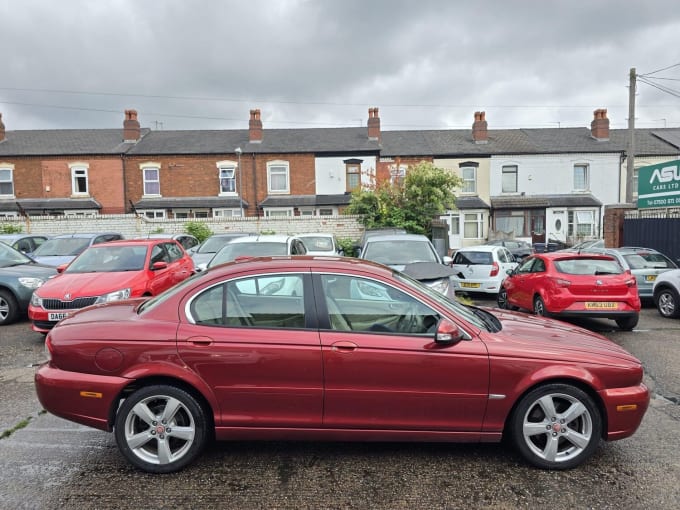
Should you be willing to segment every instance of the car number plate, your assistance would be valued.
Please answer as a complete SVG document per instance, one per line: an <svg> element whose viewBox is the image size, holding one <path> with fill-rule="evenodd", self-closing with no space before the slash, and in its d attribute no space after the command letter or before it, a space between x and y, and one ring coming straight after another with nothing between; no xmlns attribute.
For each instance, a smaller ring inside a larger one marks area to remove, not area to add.
<svg viewBox="0 0 680 510"><path fill-rule="evenodd" d="M52 312L48 314L48 320L51 321L58 321L67 317L68 317L69 314L65 312L61 312L57 313L56 312Z"/></svg>
<svg viewBox="0 0 680 510"><path fill-rule="evenodd" d="M646 275L645 278L646 281L651 282L655 281L657 275Z"/></svg>
<svg viewBox="0 0 680 510"><path fill-rule="evenodd" d="M618 302L585 302L585 309L618 309Z"/></svg>
<svg viewBox="0 0 680 510"><path fill-rule="evenodd" d="M464 282L460 282L461 287L464 288L478 288L480 287L480 283L474 283Z"/></svg>

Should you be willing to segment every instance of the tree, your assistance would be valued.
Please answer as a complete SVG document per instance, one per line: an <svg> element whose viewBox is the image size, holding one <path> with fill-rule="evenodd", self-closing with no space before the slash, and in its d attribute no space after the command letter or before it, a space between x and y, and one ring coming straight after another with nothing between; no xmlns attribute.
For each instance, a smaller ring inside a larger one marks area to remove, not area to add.
<svg viewBox="0 0 680 510"><path fill-rule="evenodd" d="M447 170L436 167L431 163L423 161L407 170L403 185L386 182L379 184L374 191L361 191L353 193L351 201L344 213L360 216L360 220L366 228L393 227L401 227L412 233L426 234L430 232L431 219L453 207L455 203L454 189L462 185L462 179Z"/></svg>

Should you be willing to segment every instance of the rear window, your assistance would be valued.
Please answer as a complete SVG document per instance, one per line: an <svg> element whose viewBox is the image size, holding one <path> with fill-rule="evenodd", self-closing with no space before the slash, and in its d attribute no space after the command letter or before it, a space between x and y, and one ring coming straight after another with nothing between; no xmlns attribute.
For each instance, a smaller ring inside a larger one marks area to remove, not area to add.
<svg viewBox="0 0 680 510"><path fill-rule="evenodd" d="M638 254L645 262L646 267L658 268L662 269L671 268L676 268L677 266L669 259L663 255L659 253L645 252L639 252Z"/></svg>
<svg viewBox="0 0 680 510"><path fill-rule="evenodd" d="M614 260L592 258L579 258L577 259L568 259L555 261L554 264L558 272L567 274L580 275L592 275L621 274L624 272L622 267Z"/></svg>
<svg viewBox="0 0 680 510"><path fill-rule="evenodd" d="M460 251L456 253L453 262L455 264L478 265L492 265L493 261L492 252L471 251L461 252Z"/></svg>

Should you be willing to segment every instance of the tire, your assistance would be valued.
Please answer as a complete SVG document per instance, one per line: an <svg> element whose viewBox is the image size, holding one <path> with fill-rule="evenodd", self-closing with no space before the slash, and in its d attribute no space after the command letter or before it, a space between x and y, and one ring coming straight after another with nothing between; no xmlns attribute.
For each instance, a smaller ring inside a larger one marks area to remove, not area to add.
<svg viewBox="0 0 680 510"><path fill-rule="evenodd" d="M660 315L667 318L675 318L680 317L680 297L674 289L670 288L663 288L658 294L656 299L657 305L657 309Z"/></svg>
<svg viewBox="0 0 680 510"><path fill-rule="evenodd" d="M503 287L501 287L498 293L497 298L497 304L498 308L505 309L509 309L509 306L507 300L507 290Z"/></svg>
<svg viewBox="0 0 680 510"><path fill-rule="evenodd" d="M533 305L533 310L536 315L548 317L549 315L545 307L545 303L544 302L540 295L535 295Z"/></svg>
<svg viewBox="0 0 680 510"><path fill-rule="evenodd" d="M115 422L115 437L119 450L128 461L141 470L152 473L168 473L180 470L196 459L203 449L208 439L208 420L203 408L195 398L183 390L172 386L156 385L139 389L127 398L119 408Z"/></svg>
<svg viewBox="0 0 680 510"><path fill-rule="evenodd" d="M599 410L590 396L578 388L567 384L547 384L531 391L521 399L513 413L510 423L510 438L520 453L530 464L543 469L561 470L574 468L588 459L597 449L602 433L602 418Z"/></svg>
<svg viewBox="0 0 680 510"><path fill-rule="evenodd" d="M639 321L639 315L636 314L635 316L620 319L616 319L616 323L618 327L622 330L629 331L633 330L637 325Z"/></svg>
<svg viewBox="0 0 680 510"><path fill-rule="evenodd" d="M2 289L4 290L0 290L0 325L6 325L16 321L19 315L19 308L18 303L14 295L10 291Z"/></svg>

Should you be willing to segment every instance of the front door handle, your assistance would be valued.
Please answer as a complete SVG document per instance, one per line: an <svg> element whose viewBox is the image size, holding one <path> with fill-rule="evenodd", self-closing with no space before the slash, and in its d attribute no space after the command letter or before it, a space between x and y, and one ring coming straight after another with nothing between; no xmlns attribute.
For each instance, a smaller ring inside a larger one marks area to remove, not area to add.
<svg viewBox="0 0 680 510"><path fill-rule="evenodd" d="M331 350L342 353L347 353L352 352L358 348L357 344L353 342L347 341L339 341L331 344Z"/></svg>

